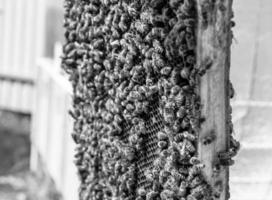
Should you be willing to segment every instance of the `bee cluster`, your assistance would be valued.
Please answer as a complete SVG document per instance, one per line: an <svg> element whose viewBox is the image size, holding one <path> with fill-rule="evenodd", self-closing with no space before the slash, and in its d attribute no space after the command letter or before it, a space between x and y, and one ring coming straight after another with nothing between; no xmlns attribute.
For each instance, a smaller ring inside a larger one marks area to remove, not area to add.
<svg viewBox="0 0 272 200"><path fill-rule="evenodd" d="M121 199L131 200L180 199L194 200L201 199L211 199L211 189L201 174L201 169L205 166L196 158L197 130L200 124L200 101L197 80L201 73L196 66L196 39L195 32L197 16L195 0L152 0L148 1L136 0L65 0L65 31L66 43L63 48L64 53L62 66L69 75L73 86L73 108L70 112L74 119L73 139L77 145L76 163L81 181L80 194L80 199L102 200ZM138 183L140 166L138 157L146 155L143 147L147 141L147 121L154 109L154 105L159 105L155 108L160 116L162 124L155 136L156 146L155 158L152 165L144 172L143 178L146 183L142 185Z"/></svg>

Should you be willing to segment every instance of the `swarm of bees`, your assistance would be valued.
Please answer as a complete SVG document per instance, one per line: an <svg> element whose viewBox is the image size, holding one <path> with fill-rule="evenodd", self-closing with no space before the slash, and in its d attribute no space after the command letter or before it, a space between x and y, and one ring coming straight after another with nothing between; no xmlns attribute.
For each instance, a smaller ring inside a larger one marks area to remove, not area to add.
<svg viewBox="0 0 272 200"><path fill-rule="evenodd" d="M80 200L103 200L124 199L128 200L183 199L210 199L212 191L201 175L201 169L204 167L196 157L197 128L200 124L200 101L197 82L198 71L196 65L196 37L194 33L197 17L194 0L154 0L150 1L132 0L75 0L65 0L65 31L66 43L63 49L62 67L70 76L70 80L73 86L73 109L70 113L74 119L74 125L73 138L77 144L76 163L81 181L80 194ZM137 154L141 154L146 132L145 121L153 104L158 104L163 123L163 129L157 133L157 154L155 162L144 175L148 186L137 187L137 173L138 169ZM226 159L226 155L220 155L222 159ZM234 146L239 144L232 142Z"/></svg>

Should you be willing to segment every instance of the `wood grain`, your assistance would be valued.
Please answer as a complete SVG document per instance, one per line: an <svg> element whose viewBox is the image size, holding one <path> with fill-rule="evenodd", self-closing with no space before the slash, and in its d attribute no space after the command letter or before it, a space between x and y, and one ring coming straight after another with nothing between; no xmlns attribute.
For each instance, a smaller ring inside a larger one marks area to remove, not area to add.
<svg viewBox="0 0 272 200"><path fill-rule="evenodd" d="M202 108L202 115L205 119L204 123L201 126L199 134L198 150L200 159L205 165L203 172L206 179L212 187L215 199L225 200L229 198L229 188L228 184L229 170L227 166L219 166L218 154L218 153L227 151L229 147L230 132L228 124L229 108L229 93L228 89L229 79L230 55L231 35L231 28L230 24L231 18L231 12L232 0L220 0L216 1L210 0L197 0L198 18L199 19L197 33L198 40L197 51L197 63L201 70L205 71L204 75L200 78L200 89ZM208 144L203 141L214 134L214 141ZM221 168L216 174L214 170L217 165Z"/></svg>

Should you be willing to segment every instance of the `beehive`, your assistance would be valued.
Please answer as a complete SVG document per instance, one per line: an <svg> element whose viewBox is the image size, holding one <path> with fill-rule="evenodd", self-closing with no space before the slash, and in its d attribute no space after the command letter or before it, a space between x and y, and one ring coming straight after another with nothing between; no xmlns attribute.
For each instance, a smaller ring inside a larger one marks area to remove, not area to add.
<svg viewBox="0 0 272 200"><path fill-rule="evenodd" d="M202 173L203 165L198 158L197 148L199 135L199 128L202 121L201 112L201 102L199 90L199 77L205 73L202 67L197 66L197 42L196 31L198 19L196 0L153 0L149 1L131 0L65 0L65 6L66 12L65 16L66 38L67 42L64 47L63 67L70 76L74 91L73 103L74 109L70 112L74 118L74 127L73 138L78 145L76 157L76 162L81 180L80 199L84 200L91 199L99 200L114 199L135 199L140 200L165 199L212 199L214 195L212 188L205 179ZM213 139L206 138L208 143Z"/></svg>

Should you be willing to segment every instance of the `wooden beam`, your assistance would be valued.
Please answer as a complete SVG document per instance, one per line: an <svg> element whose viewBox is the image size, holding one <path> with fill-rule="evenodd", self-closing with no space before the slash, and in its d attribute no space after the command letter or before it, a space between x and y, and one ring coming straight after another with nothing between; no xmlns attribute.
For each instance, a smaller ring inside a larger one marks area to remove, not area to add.
<svg viewBox="0 0 272 200"><path fill-rule="evenodd" d="M200 160L206 165L203 171L204 176L212 188L215 199L221 200L225 200L229 198L229 169L228 165L222 165L219 160L218 155L221 152L227 152L229 148L230 138L229 112L229 78L230 56L231 35L232 0L197 0L198 20L199 18L197 31L198 43L197 51L198 65L203 72L203 75L200 79L200 93L202 106L202 114L205 119L200 129L198 147Z"/></svg>

